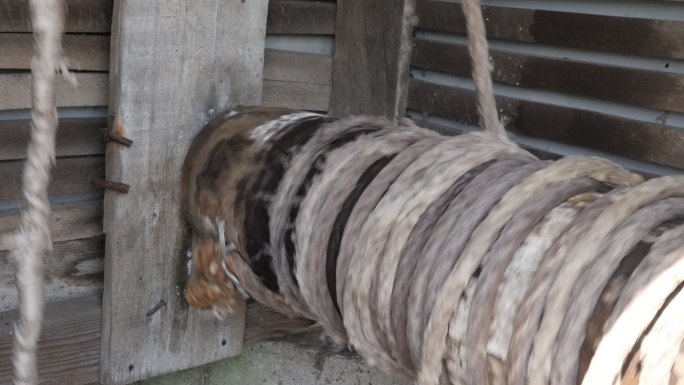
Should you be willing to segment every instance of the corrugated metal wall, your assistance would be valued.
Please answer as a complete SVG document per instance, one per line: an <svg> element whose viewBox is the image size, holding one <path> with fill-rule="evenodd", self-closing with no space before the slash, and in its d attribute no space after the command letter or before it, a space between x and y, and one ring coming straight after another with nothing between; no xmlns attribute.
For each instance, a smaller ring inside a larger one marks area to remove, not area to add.
<svg viewBox="0 0 684 385"><path fill-rule="evenodd" d="M573 154L596 155L611 159L636 170L654 174L682 174L684 146L684 3L674 2L519 0L491 0L483 2L492 58L495 64L494 78L498 105L509 130L518 143L564 155ZM459 3L455 1L417 0L418 23L415 32L415 45L412 60L408 115L419 121L446 131L475 129L477 118L464 22Z"/></svg>

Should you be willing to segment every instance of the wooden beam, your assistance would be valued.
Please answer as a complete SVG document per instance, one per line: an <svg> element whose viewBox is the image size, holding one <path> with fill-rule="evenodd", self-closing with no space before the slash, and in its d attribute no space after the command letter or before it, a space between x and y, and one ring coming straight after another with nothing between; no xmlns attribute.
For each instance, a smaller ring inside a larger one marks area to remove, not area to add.
<svg viewBox="0 0 684 385"><path fill-rule="evenodd" d="M186 252L190 245L190 236L180 216L180 169L191 139L210 118L236 105L257 105L261 102L263 61L268 0L252 0L248 2L213 0L199 2L188 0L115 0L113 18L110 112L122 134L135 142L131 148L109 145L106 154L107 179L128 183L132 187L129 195L106 192L104 226L107 237L105 252L105 275L100 379L105 384L127 383L204 364L238 354L243 346L244 308L222 323L209 312L201 312L189 308L183 297L183 288L187 277ZM163 300L167 304L150 316L145 314Z"/></svg>
<svg viewBox="0 0 684 385"><path fill-rule="evenodd" d="M75 88L64 79L59 76L56 86L57 97L56 102L58 107L93 106L106 106L108 102L108 75L105 73L89 73L74 73L79 85ZM19 109L27 109L31 107L31 81L29 72L23 73L4 73L0 72L0 89L4 91L0 93L0 110Z"/></svg>
<svg viewBox="0 0 684 385"><path fill-rule="evenodd" d="M335 35L335 22L336 4L323 2L282 0L272 0L269 4L267 30L268 34L323 35Z"/></svg>
<svg viewBox="0 0 684 385"><path fill-rule="evenodd" d="M65 33L108 33L111 27L112 13L112 0L66 0L66 4L68 11L66 19ZM31 32L31 26L28 2L24 1L8 0L0 0L0 32Z"/></svg>
<svg viewBox="0 0 684 385"><path fill-rule="evenodd" d="M680 129L662 124L646 123L584 110L545 104L501 96L497 96L497 105L502 111L501 116L508 120L507 129L527 136L595 149L618 155L680 168L684 168L684 160L681 155L681 150L684 146L684 132ZM474 91L416 80L412 80L410 85L409 108L424 114L446 118L469 124L478 124L478 115Z"/></svg>
<svg viewBox="0 0 684 385"><path fill-rule="evenodd" d="M338 117L353 114L364 114L381 115L394 119L404 116L408 83L408 69L413 28L412 22L415 0L338 0L337 5L336 34L333 73L333 86L330 103L330 115Z"/></svg>
<svg viewBox="0 0 684 385"><path fill-rule="evenodd" d="M103 205L101 201L96 200L73 203L55 204L52 205L51 221L50 228L52 241L55 242L93 237L102 234L102 215ZM20 223L20 210L0 212L0 250L7 250L13 247L12 234L17 231Z"/></svg>
<svg viewBox="0 0 684 385"><path fill-rule="evenodd" d="M641 56L684 59L684 21L644 19L636 18L598 15L494 6L485 6L483 12L486 22L488 38L569 47L597 51L611 52ZM460 4L455 2L427 0L419 0L416 9L419 29L466 35L465 21Z"/></svg>
<svg viewBox="0 0 684 385"><path fill-rule="evenodd" d="M82 71L108 71L109 67L109 35L64 35L63 40L63 46L65 55L68 61L68 67L73 70ZM2 47L3 55L0 55L0 69L22 69L26 70L30 69L30 63L33 52L33 36L29 33L0 33L0 47Z"/></svg>
<svg viewBox="0 0 684 385"><path fill-rule="evenodd" d="M563 93L670 111L684 112L684 74L669 73L660 71L630 68L524 54L511 51L492 49L490 53L494 63L493 80L497 82L517 86ZM471 63L466 45L446 43L417 39L411 63L417 68L470 77L471 73Z"/></svg>
<svg viewBox="0 0 684 385"><path fill-rule="evenodd" d="M105 143L100 131L107 126L107 118L82 118L60 119L58 128L56 153L57 157L69 156L104 155ZM30 130L30 120L9 120L0 122L0 161L25 159L27 141Z"/></svg>

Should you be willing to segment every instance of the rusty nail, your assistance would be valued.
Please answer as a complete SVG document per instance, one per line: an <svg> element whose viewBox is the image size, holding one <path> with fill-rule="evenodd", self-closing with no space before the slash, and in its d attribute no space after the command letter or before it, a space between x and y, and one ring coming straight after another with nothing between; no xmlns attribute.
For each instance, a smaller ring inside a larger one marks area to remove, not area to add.
<svg viewBox="0 0 684 385"><path fill-rule="evenodd" d="M146 317L150 317L160 310L160 309L166 307L167 305L166 303L162 298L157 305L156 305L146 313Z"/></svg>
<svg viewBox="0 0 684 385"><path fill-rule="evenodd" d="M103 134L106 140L108 141L112 141L118 143L127 147L129 147L132 145L133 141L118 134L107 128L103 128Z"/></svg>
<svg viewBox="0 0 684 385"><path fill-rule="evenodd" d="M126 184L118 182L108 181L100 178L96 178L91 180L91 185L97 188L102 188L116 191L123 194L128 194L130 186Z"/></svg>

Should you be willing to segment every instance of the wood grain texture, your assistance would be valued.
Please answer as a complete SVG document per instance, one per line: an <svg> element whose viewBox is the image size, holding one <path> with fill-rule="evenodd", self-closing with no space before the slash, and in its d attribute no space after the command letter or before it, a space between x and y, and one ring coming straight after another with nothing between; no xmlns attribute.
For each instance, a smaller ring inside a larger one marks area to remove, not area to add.
<svg viewBox="0 0 684 385"><path fill-rule="evenodd" d="M91 295L83 297L46 304L44 322L38 352L38 369L41 376L41 385L80 385L91 384L97 381L99 354L101 315L101 301L99 295ZM12 326L17 319L16 311L0 312L0 383L5 384L11 383L12 373L11 358L11 347L13 340Z"/></svg>
<svg viewBox="0 0 684 385"><path fill-rule="evenodd" d="M68 11L66 18L65 33L108 33L111 27L112 13L112 0L66 0L66 4ZM8 0L0 0L0 32L31 32L30 14L27 1Z"/></svg>
<svg viewBox="0 0 684 385"><path fill-rule="evenodd" d="M486 6L483 10L489 38L531 43L536 43L598 51L613 52L633 55L680 59L684 58L684 42L681 38L684 33L684 21L679 21L646 19L540 10ZM459 3L428 0L418 0L416 11L419 20L418 28L426 30L466 35L465 20Z"/></svg>
<svg viewBox="0 0 684 385"><path fill-rule="evenodd" d="M51 181L48 192L50 196L58 196L74 194L80 194L98 191L89 183L92 179L104 176L104 157L100 156L94 156L92 157L79 157L58 159L56 164L51 173ZM0 201L7 200L19 200L22 198L21 191L24 161L9 161L7 162L0 162L0 178L3 182L0 186Z"/></svg>
<svg viewBox="0 0 684 385"><path fill-rule="evenodd" d="M383 116L393 119L404 116L405 111L408 76L408 68L413 27L411 22L415 0L338 0L337 7L336 32L333 77L333 86L330 103L330 115L338 117L354 114L366 114Z"/></svg>
<svg viewBox="0 0 684 385"><path fill-rule="evenodd" d="M51 302L81 297L85 295L101 294L104 270L104 236L97 236L91 238L59 242L54 243L52 254L46 258L44 271L46 302ZM0 312L16 309L18 302L13 267L9 259L9 251L0 251Z"/></svg>
<svg viewBox="0 0 684 385"><path fill-rule="evenodd" d="M50 226L52 241L56 242L94 237L102 234L102 214L103 206L101 201L96 200L73 203L61 204L52 205L51 222ZM0 250L7 250L11 248L13 244L11 235L17 231L20 221L20 212L16 210L5 212L0 212L0 234L5 235L0 237Z"/></svg>
<svg viewBox="0 0 684 385"><path fill-rule="evenodd" d="M63 46L65 55L68 61L69 68L73 70L84 71L108 71L109 67L109 35L65 35L63 38ZM33 36L29 33L0 33L0 48L4 52L0 58L0 69L30 69L30 63L33 52Z"/></svg>
<svg viewBox="0 0 684 385"><path fill-rule="evenodd" d="M103 383L126 383L204 364L235 355L241 351L244 325L244 306L222 323L210 313L189 309L182 294L187 275L186 252L190 245L190 235L183 224L180 209L180 172L183 159L193 135L214 115L237 105L258 105L261 101L263 59L268 1L254 0L247 3L215 0L199 2L187 1L115 0L114 5L112 51L110 112L117 117L115 126L135 143L131 148L107 147L107 179L129 183L132 191L127 195L106 192L104 226L107 239L105 250L105 289L100 378ZM149 317L145 314L163 299L167 305Z"/></svg>
<svg viewBox="0 0 684 385"><path fill-rule="evenodd" d="M107 125L107 118L102 118L84 118L60 119L58 128L56 153L57 157L69 156L104 155L105 143L100 131ZM10 120L8 121L0 121L0 161L26 159L26 146L30 131L30 120Z"/></svg>
<svg viewBox="0 0 684 385"><path fill-rule="evenodd" d="M282 81L264 80L263 96L262 101L263 106L292 108L295 109L313 111L328 111L331 89L330 85L315 84L297 83Z"/></svg>
<svg viewBox="0 0 684 385"><path fill-rule="evenodd" d="M684 75L678 74L580 62L569 60L534 56L493 49L490 53L494 63L493 80L500 83L529 88L600 99L621 103L671 111L684 112L684 95L681 91L684 86ZM471 76L471 67L467 46L417 39L411 64L417 68L442 72L460 76Z"/></svg>
<svg viewBox="0 0 684 385"><path fill-rule="evenodd" d="M56 88L57 97L56 102L58 107L89 106L106 106L108 102L108 77L106 73L74 73L78 82L78 87L74 88L62 78L58 77ZM27 109L31 107L31 81L29 72L23 73L0 73L0 87L3 91L0 95L0 110L19 109Z"/></svg>
<svg viewBox="0 0 684 385"><path fill-rule="evenodd" d="M507 129L526 135L595 149L631 158L682 168L684 163L681 157L681 149L684 144L684 131L666 125L641 122L588 111L533 102L506 97L497 96L497 105L508 122ZM413 79L410 84L409 108L423 113L456 120L470 124L477 124L478 118L474 91L430 83Z"/></svg>
<svg viewBox="0 0 684 385"><path fill-rule="evenodd" d="M269 2L267 29L267 34L286 34L309 35L331 35L335 34L335 24L336 4L324 2L311 1L274 0Z"/></svg>

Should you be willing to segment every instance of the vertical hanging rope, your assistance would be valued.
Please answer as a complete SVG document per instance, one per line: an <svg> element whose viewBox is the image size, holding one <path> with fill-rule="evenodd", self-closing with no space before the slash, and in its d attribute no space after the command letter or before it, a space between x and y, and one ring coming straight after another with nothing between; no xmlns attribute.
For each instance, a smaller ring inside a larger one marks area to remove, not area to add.
<svg viewBox="0 0 684 385"><path fill-rule="evenodd" d="M472 68L472 75L476 91L478 104L478 109L484 130L502 138L506 137L505 129L499 119L497 112L491 75L492 67L489 57L489 52L483 15L479 0L462 0L463 11L465 16L468 38L468 47L471 58Z"/></svg>
<svg viewBox="0 0 684 385"><path fill-rule="evenodd" d="M62 0L30 0L33 34L34 32L34 55L31 62L32 80L32 130L23 177L23 195L26 205L22 213L21 231L16 240L16 248L11 255L16 267L16 279L19 295L19 320L15 328L15 341L13 349L14 385L33 385L38 383L36 352L43 319L44 293L42 272L43 260L51 249L49 222L50 209L47 191L50 179L50 172L54 161L56 129L58 120L55 99L55 84L57 71L65 69L61 41L64 28L64 14L65 8Z"/></svg>

